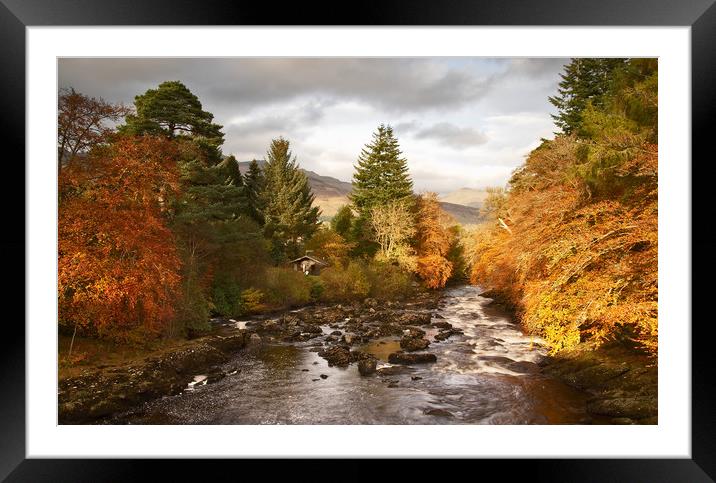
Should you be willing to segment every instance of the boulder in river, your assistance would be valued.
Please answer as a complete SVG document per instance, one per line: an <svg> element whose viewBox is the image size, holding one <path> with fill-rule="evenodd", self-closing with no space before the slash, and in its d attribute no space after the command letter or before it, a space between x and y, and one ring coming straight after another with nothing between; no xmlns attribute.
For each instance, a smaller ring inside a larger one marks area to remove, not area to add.
<svg viewBox="0 0 716 483"><path fill-rule="evenodd" d="M345 347L341 346L334 346L320 351L319 350L318 355L328 361L329 366L348 366L351 361L351 354L349 349Z"/></svg>
<svg viewBox="0 0 716 483"><path fill-rule="evenodd" d="M430 344L428 340L421 338L414 338L405 336L401 339L400 343L400 347L406 351L417 351L426 349Z"/></svg>
<svg viewBox="0 0 716 483"><path fill-rule="evenodd" d="M391 353L388 357L388 361L392 364L404 364L425 363L429 363L436 362L437 358L435 354L429 353L409 353L401 351L397 351L399 352Z"/></svg>
<svg viewBox="0 0 716 483"><path fill-rule="evenodd" d="M366 376L375 373L377 366L377 360L374 358L364 358L358 361L358 368L359 372L362 376Z"/></svg>

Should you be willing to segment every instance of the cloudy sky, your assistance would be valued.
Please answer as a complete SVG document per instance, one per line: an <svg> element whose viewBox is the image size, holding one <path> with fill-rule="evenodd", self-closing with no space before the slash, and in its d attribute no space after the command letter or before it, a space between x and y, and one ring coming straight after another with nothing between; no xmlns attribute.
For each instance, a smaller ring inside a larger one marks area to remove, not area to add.
<svg viewBox="0 0 716 483"><path fill-rule="evenodd" d="M294 153L301 167L350 182L355 161L378 124L387 123L393 126L418 191L446 192L463 187L476 188L503 185L528 152L538 145L540 137L551 137L555 129L549 114L555 111L546 98L555 93L561 70L568 58L503 59L446 57L441 58L282 58L60 59L59 64L59 87L71 87L85 94L115 102L132 103L134 96L167 80L181 80L201 101L204 108L214 114L216 122L224 126L225 140L223 151L244 160L263 157L272 138L283 136L291 141Z"/></svg>

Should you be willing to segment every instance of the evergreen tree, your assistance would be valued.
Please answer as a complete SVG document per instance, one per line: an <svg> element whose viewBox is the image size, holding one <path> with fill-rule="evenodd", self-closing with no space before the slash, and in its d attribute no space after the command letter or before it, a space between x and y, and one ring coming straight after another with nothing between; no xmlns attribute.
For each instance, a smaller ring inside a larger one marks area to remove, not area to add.
<svg viewBox="0 0 716 483"><path fill-rule="evenodd" d="M605 59L591 58L589 59L572 59L570 63L565 66L564 72L559 76L563 79L559 82L558 95L549 97L549 102L557 108L558 114L552 116L557 126L567 135L578 131L581 125L583 112L589 104L598 108L603 106L604 96L610 89L614 70L624 66L627 59Z"/></svg>
<svg viewBox="0 0 716 483"><path fill-rule="evenodd" d="M263 190L264 182L264 177L263 172L256 160L252 160L244 177L244 183L246 188L246 192L249 214L258 224L263 226L264 223L262 213L263 209L261 203L261 194Z"/></svg>
<svg viewBox="0 0 716 483"><path fill-rule="evenodd" d="M264 234L272 243L272 253L276 262L299 255L301 244L311 237L318 227L319 209L313 206L314 197L305 174L300 170L289 148L289 142L282 138L273 140L267 153L267 162L264 169L264 185L260 195L264 222Z"/></svg>
<svg viewBox="0 0 716 483"><path fill-rule="evenodd" d="M353 177L353 190L350 196L350 200L355 208L362 217L367 216L373 206L383 205L392 201L412 199L413 184L408 172L407 161L403 158L396 138L391 127L381 124L373 135L373 140L363 148L358 160Z"/></svg>
<svg viewBox="0 0 716 483"><path fill-rule="evenodd" d="M234 156L230 155L223 160L220 166L224 171L226 177L225 184L233 186L240 187L244 185L243 178L240 171L238 162Z"/></svg>
<svg viewBox="0 0 716 483"><path fill-rule="evenodd" d="M171 139L179 137L191 139L203 148L208 156L208 161L213 164L220 162L221 158L219 147L223 142L222 126L217 124L213 123L213 114L203 110L201 102L185 85L178 81L167 81L160 84L157 89L149 89L144 94L136 96L134 102L137 113L128 115L125 120L126 124L118 128L121 133L137 135L146 134L162 134Z"/></svg>
<svg viewBox="0 0 716 483"><path fill-rule="evenodd" d="M350 206L344 204L338 211L331 221L331 228L345 239L349 239L354 217Z"/></svg>

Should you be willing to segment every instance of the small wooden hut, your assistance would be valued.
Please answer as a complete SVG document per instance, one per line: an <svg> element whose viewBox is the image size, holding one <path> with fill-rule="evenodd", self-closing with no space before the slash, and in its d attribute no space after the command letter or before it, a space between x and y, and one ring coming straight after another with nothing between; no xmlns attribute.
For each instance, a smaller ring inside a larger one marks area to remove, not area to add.
<svg viewBox="0 0 716 483"><path fill-rule="evenodd" d="M305 255L291 261L290 263L296 271L302 271L306 275L318 275L322 268L329 266L329 264L315 257L309 255Z"/></svg>

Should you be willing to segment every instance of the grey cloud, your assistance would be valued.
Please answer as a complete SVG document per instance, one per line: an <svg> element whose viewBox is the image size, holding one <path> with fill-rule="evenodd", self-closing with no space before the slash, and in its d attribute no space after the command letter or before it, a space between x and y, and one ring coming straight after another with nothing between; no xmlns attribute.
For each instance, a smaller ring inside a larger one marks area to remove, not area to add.
<svg viewBox="0 0 716 483"><path fill-rule="evenodd" d="M59 65L59 83L61 87L74 86L78 91L93 95L102 93L111 100L131 102L133 97L165 80L182 80L205 103L220 111L227 107L246 110L256 106L309 96L328 102L335 99L360 101L376 106L397 111L429 109L446 109L484 96L495 79L491 76L479 76L462 68L453 66L440 59L392 58L337 58L329 59L307 58L242 58L178 59L164 58L120 59L112 58L84 59L61 59Z"/></svg>
<svg viewBox="0 0 716 483"><path fill-rule="evenodd" d="M474 128L468 127L460 127L448 122L441 122L420 130L416 132L415 137L425 139L433 139L438 141L445 145L458 149L462 149L483 144L488 141L488 137L482 132Z"/></svg>

